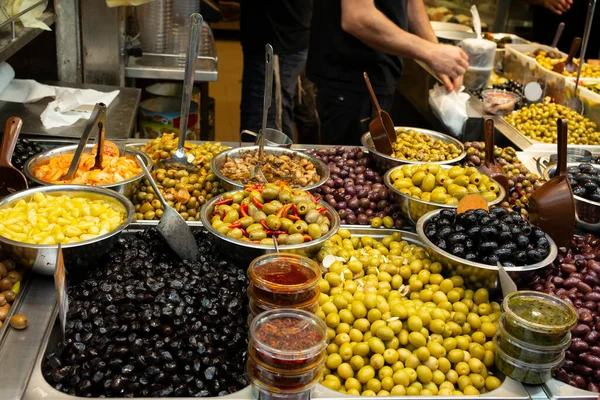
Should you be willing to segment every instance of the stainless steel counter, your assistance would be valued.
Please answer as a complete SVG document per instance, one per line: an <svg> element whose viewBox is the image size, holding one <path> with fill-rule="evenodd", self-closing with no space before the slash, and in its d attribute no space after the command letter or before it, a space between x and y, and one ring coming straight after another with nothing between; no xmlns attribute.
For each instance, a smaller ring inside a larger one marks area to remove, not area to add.
<svg viewBox="0 0 600 400"><path fill-rule="evenodd" d="M120 87L90 84L74 85L57 82L52 84L59 86L90 89L106 92L120 90L119 94L108 108L106 134L108 138L129 138L134 127L137 116L137 110L141 95L141 90L136 88ZM0 120L4 121L13 116L18 116L24 121L21 134L59 138L80 138L87 121L83 118L70 126L48 129L44 128L40 116L52 98L45 98L36 102L27 104L7 102L0 102Z"/></svg>

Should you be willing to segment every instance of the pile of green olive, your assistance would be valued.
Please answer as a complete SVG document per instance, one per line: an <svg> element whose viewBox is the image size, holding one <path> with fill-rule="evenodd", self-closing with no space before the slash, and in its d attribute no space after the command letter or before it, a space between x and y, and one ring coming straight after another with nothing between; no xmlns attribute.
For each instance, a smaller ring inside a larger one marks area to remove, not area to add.
<svg viewBox="0 0 600 400"><path fill-rule="evenodd" d="M548 143L557 143L557 129L556 122L558 118L563 118L568 120L568 144L595 145L600 144L600 135L597 124L568 107L554 103L538 103L524 107L517 111L509 115L504 117L506 121L526 136L537 141Z"/></svg>
<svg viewBox="0 0 600 400"><path fill-rule="evenodd" d="M199 144L189 142L185 142L184 146L184 150L189 159L189 161L203 169L210 171L210 162L213 156L230 147L222 145L220 142L206 142ZM161 160L169 158L176 151L178 144L178 139L174 133L164 134L160 137L147 142L140 150L148 154L155 163Z"/></svg>
<svg viewBox="0 0 600 400"><path fill-rule="evenodd" d="M217 231L224 235L242 241L271 246L275 238L280 245L294 245L318 239L329 232L331 225L331 216L327 208L318 202L309 192L292 189L288 186L273 184L247 186L245 190L234 192L227 192L216 202L210 222Z"/></svg>
<svg viewBox="0 0 600 400"><path fill-rule="evenodd" d="M405 160L410 160L420 162L436 162L455 159L461 155L461 150L453 143L435 138L425 133L410 129L398 128L396 131L396 139L392 146L393 150L392 157Z"/></svg>
<svg viewBox="0 0 600 400"><path fill-rule="evenodd" d="M487 289L465 290L463 279L459 276L445 278L441 275L442 265L429 259L426 249L402 240L399 231L378 241L367 236L353 237L345 228L325 242L316 259L322 261L328 256L340 257L328 266L328 271L319 284L321 291L318 314L327 324L329 342L322 384L328 388L352 395L375 396L432 395L479 395L498 388L502 382L492 374L495 358L495 347L493 341L501 311L499 303L490 301Z"/></svg>
<svg viewBox="0 0 600 400"><path fill-rule="evenodd" d="M495 200L499 191L498 184L486 175L479 173L477 169L473 167L464 168L459 166L455 166L448 168L435 164L421 164L419 165L405 165L391 172L390 179L393 187L405 195L430 202L449 205L457 205L460 199L471 193L479 193L489 202Z"/></svg>
<svg viewBox="0 0 600 400"><path fill-rule="evenodd" d="M152 175L158 187L168 204L181 214L184 219L190 221L200 221L200 209L207 201L223 192L220 180L209 170L202 169L192 172L182 169L162 169L152 170ZM135 220L147 220L160 219L163 214L163 208L155 193L147 179L142 179L131 197L135 210Z"/></svg>

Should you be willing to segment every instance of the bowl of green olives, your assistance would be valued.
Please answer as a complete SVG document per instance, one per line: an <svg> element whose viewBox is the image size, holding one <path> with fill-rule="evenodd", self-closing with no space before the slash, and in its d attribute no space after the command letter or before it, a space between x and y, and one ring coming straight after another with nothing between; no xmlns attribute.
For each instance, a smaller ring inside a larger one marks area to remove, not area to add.
<svg viewBox="0 0 600 400"><path fill-rule="evenodd" d="M250 261L261 255L275 252L274 240L277 240L278 250L282 252L299 254L310 258L318 252L324 242L336 233L340 225L340 218L333 207L306 191L293 189L286 185L267 184L263 185L248 185L243 190L227 192L210 200L201 210L201 220L206 229L215 236L217 247L244 262Z"/></svg>
<svg viewBox="0 0 600 400"><path fill-rule="evenodd" d="M426 129L407 127L395 127L396 140L392 144L393 151L391 156L384 154L376 150L370 132L366 132L361 138L362 145L367 149L377 168L381 173L400 165L424 162L443 165L456 163L463 159L466 155L466 151L461 141L448 135L438 132Z"/></svg>
<svg viewBox="0 0 600 400"><path fill-rule="evenodd" d="M573 194L575 206L576 225L585 231L600 232L600 164L582 163L573 162L575 163L567 163L567 175ZM549 180L554 176L556 169L556 164L551 164L545 170L543 174L545 179Z"/></svg>
<svg viewBox="0 0 600 400"><path fill-rule="evenodd" d="M538 227L533 226L518 213L509 211L501 207L496 207L489 210L470 210L459 215L454 209L437 209L426 214L417 222L416 231L421 241L425 245L433 260L441 263L449 274L458 274L464 278L466 284L472 288L479 287L496 288L498 284L498 265L502 265L512 278L517 282L534 271L552 263L558 254L557 246L551 238Z"/></svg>
<svg viewBox="0 0 600 400"><path fill-rule="evenodd" d="M385 185L396 195L402 211L408 218L412 224L416 225L420 218L427 213L439 209L456 209L460 199L469 194L481 194L488 202L490 206L501 203L506 195L504 188L486 175L481 173L474 167L467 167L432 164L411 164L398 166L388 171L383 178Z"/></svg>

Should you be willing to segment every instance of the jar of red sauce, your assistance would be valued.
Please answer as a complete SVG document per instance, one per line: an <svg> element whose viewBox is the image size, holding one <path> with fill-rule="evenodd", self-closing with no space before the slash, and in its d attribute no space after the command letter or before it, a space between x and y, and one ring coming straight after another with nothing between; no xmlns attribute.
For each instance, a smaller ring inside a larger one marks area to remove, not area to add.
<svg viewBox="0 0 600 400"><path fill-rule="evenodd" d="M255 288L251 285L248 290L249 302L249 306L250 312L256 315L266 311L277 309L281 308L281 306L262 299L257 297L254 292ZM286 308L290 308L308 311L308 312L315 313L318 311L318 301L319 297L318 296L305 302L286 306Z"/></svg>
<svg viewBox="0 0 600 400"><path fill-rule="evenodd" d="M249 267L248 272L252 297L258 300L280 307L290 306L294 307L298 304L302 304L312 301L317 301L320 293L318 283L321 276L321 270L316 262L308 258L294 254L277 253L264 255L253 260Z"/></svg>

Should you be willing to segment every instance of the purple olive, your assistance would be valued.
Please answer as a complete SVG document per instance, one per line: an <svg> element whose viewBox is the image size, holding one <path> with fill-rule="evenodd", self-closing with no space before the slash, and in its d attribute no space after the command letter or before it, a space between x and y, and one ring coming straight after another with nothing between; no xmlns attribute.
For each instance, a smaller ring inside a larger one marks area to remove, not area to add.
<svg viewBox="0 0 600 400"><path fill-rule="evenodd" d="M369 224L368 223L368 217L364 214L359 214L358 217L358 224L363 225Z"/></svg>
<svg viewBox="0 0 600 400"><path fill-rule="evenodd" d="M364 212L365 215L369 217L371 217L375 214L374 210L370 209L366 209Z"/></svg>
<svg viewBox="0 0 600 400"><path fill-rule="evenodd" d="M357 223L357 219L356 215L352 214L349 214L346 219L347 223L351 225L353 225Z"/></svg>
<svg viewBox="0 0 600 400"><path fill-rule="evenodd" d="M355 208L356 210L359 206L359 200L355 197L348 202L348 207L354 210Z"/></svg>

